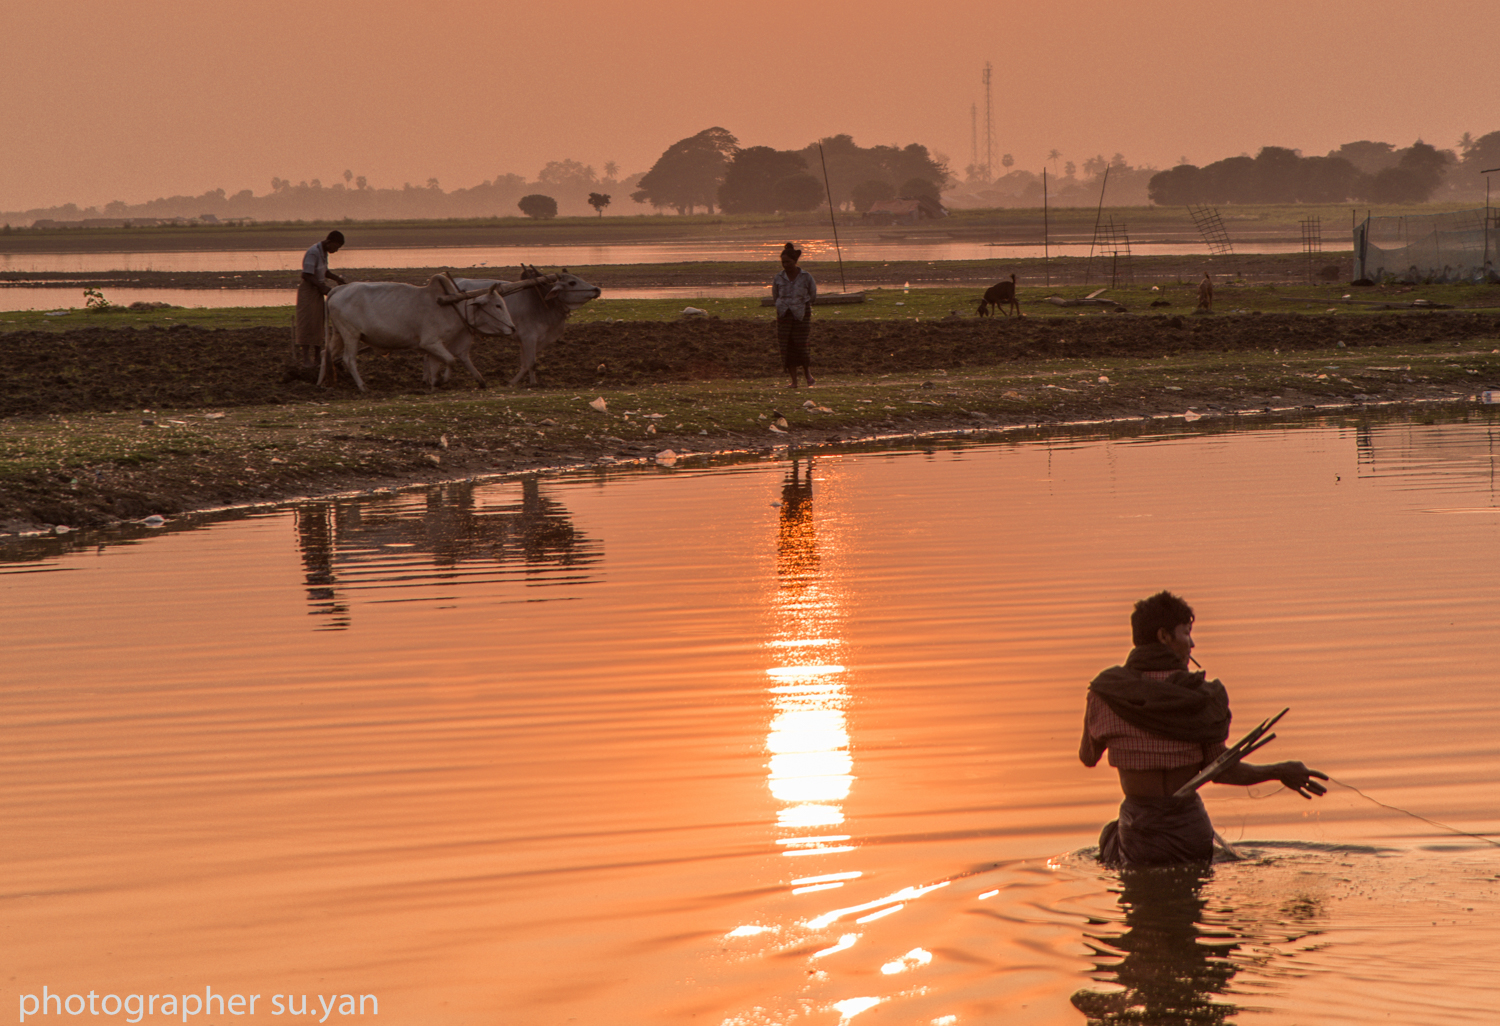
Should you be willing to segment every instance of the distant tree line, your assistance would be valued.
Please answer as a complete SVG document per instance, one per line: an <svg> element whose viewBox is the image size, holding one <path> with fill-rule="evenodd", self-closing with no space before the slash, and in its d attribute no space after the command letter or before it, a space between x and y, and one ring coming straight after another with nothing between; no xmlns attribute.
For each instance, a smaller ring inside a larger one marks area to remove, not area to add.
<svg viewBox="0 0 1500 1026"><path fill-rule="evenodd" d="M1040 208L1046 200L1049 205L1061 207L1093 206L1099 202L1103 187L1105 203L1111 206L1145 206L1148 202L1147 185L1158 168L1132 166L1121 152L1109 157L1099 154L1084 160L1081 168L1073 161L1061 162L1061 152L1053 150L1048 159L1054 166L1048 170L1045 184L1041 173L1022 169L1010 170L997 178L991 178L982 165L970 165L964 182L955 184L943 201L951 207L1001 207ZM1016 162L1007 153L1001 162L1002 167L1010 168Z"/></svg>
<svg viewBox="0 0 1500 1026"><path fill-rule="evenodd" d="M922 145L859 147L849 135L835 135L797 150L782 151L766 146L739 147L737 138L725 128L714 127L673 143L642 178L631 198L659 209L673 209L683 214L717 209L727 214L794 212L813 210L828 201L828 192L837 208L864 211L871 203L905 194L936 195L949 178L948 168ZM822 174L826 160L827 188Z"/></svg>
<svg viewBox="0 0 1500 1026"><path fill-rule="evenodd" d="M273 176L270 191L260 196L247 189L228 195L224 189L212 189L200 195L164 197L137 204L113 201L100 208L81 208L76 204L0 213L0 222L26 226L37 220L125 222L194 219L222 222L244 220L266 221L477 218L518 216L520 199L536 193L554 200L556 214L580 216L603 210L590 199L637 187L641 174L620 178L618 164L606 162L602 176L593 166L569 159L548 162L532 181L516 174L502 174L471 187L444 191L435 177L420 187L407 183L398 188L376 188L349 170L328 186L318 179L297 182Z"/></svg>
<svg viewBox="0 0 1500 1026"><path fill-rule="evenodd" d="M1047 201L1056 206L1083 206L1098 203L1105 170L1109 170L1105 201L1110 206L1211 203L1334 203L1354 201L1384 204L1482 201L1486 192L1483 170L1500 167L1500 131L1476 139L1466 132L1453 150L1439 150L1420 141L1402 150L1389 143L1364 140L1347 143L1324 156L1304 157L1299 151L1266 146L1254 157L1244 154L1198 168L1183 158L1177 166L1165 171L1150 167L1132 167L1119 152L1107 160L1101 154L1083 161L1082 169L1054 149L1048 155ZM945 190L944 203L951 207L1040 207L1043 201L1042 174L1018 168L993 179L982 165L969 166L964 180ZM1000 161L1008 169L1013 162Z"/></svg>
<svg viewBox="0 0 1500 1026"><path fill-rule="evenodd" d="M885 199L929 197L952 207L1040 207L1044 200L1042 174L1018 168L1009 153L1000 162L1007 172L992 179L989 167L970 166L963 182L953 176L944 159L921 145L859 147L848 134L831 136L799 150L782 151L766 146L741 147L730 131L715 126L671 144L648 171L621 177L618 165L607 161L601 171L572 159L548 162L533 180L505 173L471 187L444 191L435 177L420 186L377 188L349 169L330 185L272 177L270 192L210 190L198 196L163 197L135 205L116 200L100 209L73 204L0 213L0 222L21 227L37 220L119 222L180 219L284 221L510 217L520 210L532 217L602 215L614 195L628 195L636 204L686 214L719 210L728 214L808 211L828 201L822 176L825 158L834 207L862 212ZM1483 169L1500 167L1500 130L1475 139L1466 132L1454 150L1441 150L1420 141L1401 150L1386 142L1353 141L1321 157L1273 146L1199 167L1184 160L1170 170L1131 166L1122 154L1091 156L1079 166L1053 149L1045 199L1058 207L1096 204L1107 172L1106 202L1113 206L1210 203L1330 203L1357 201L1385 204L1479 200L1485 195Z"/></svg>
<svg viewBox="0 0 1500 1026"><path fill-rule="evenodd" d="M1152 177L1148 188L1151 201L1167 206L1206 203L1339 203L1354 199L1382 203L1424 203L1440 185L1447 159L1432 146L1419 142L1401 154L1397 162L1371 175L1342 155L1304 157L1292 149L1267 145L1253 158L1243 154L1200 167L1184 163Z"/></svg>

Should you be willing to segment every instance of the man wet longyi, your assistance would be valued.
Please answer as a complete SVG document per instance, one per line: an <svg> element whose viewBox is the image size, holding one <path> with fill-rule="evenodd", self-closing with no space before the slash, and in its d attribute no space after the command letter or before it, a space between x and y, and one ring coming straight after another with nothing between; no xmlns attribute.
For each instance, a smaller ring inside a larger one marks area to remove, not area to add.
<svg viewBox="0 0 1500 1026"><path fill-rule="evenodd" d="M1221 683L1189 670L1194 612L1182 598L1164 591L1136 603L1131 619L1134 646L1124 665L1105 670L1090 684L1079 757L1086 766L1094 767L1105 753L1118 774L1124 796L1118 820L1106 825L1100 836L1100 859L1108 864L1137 866L1212 862L1215 835L1206 810L1196 790L1179 797L1173 795L1226 749L1231 719L1227 692ZM1276 780L1306 798L1324 794L1326 775L1295 761L1261 765L1238 762L1219 772L1214 782L1243 786Z"/></svg>

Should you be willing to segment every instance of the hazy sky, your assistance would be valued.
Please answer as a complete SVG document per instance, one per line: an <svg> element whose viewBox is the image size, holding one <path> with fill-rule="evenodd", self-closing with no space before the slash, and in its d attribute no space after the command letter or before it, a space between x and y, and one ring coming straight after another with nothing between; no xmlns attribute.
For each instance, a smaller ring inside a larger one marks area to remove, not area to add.
<svg viewBox="0 0 1500 1026"><path fill-rule="evenodd" d="M0 176L0 209L152 198L212 190L268 192L272 177L333 183L347 167L379 188L437 179L448 190L512 172L532 178L548 160L617 161L625 174L646 169L673 141L720 124L746 144L793 148L842 131L862 144L923 142L960 169L971 160L970 106L978 102L983 147L982 66L992 61L996 154L1013 153L1019 166L1039 171L1052 147L1074 161L1121 151L1132 164L1205 163L1272 143L1318 154L1357 138L1452 147L1461 134L1500 131L1500 13L1488 0L1455 0L1431 6L1394 0L1090 1L1046 3L968 0L922 5L877 0L764 4L691 0L572 0L519 3L308 0L292 3L239 0L0 0L0 136L8 145Z"/></svg>

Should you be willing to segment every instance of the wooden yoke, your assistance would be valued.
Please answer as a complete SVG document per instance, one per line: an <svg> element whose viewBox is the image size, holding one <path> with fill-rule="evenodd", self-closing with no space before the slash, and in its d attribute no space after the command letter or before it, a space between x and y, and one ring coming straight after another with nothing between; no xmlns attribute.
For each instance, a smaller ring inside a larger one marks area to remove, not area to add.
<svg viewBox="0 0 1500 1026"><path fill-rule="evenodd" d="M497 291L503 296L514 294L529 288L535 288L540 291L544 286L555 285L560 279L560 275L553 273L501 284Z"/></svg>

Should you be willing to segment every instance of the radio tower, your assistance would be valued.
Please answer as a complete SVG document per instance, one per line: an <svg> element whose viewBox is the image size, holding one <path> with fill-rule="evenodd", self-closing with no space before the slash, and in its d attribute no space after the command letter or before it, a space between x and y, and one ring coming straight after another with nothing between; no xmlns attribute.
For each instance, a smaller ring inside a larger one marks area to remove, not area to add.
<svg viewBox="0 0 1500 1026"><path fill-rule="evenodd" d="M983 164L985 180L990 180L993 163L993 112L991 83L992 75L992 67L990 62L986 60L982 74L982 79L985 93L986 107L985 158Z"/></svg>
<svg viewBox="0 0 1500 1026"><path fill-rule="evenodd" d="M971 156L970 167L972 171L977 174L979 167L977 136L977 105L971 103Z"/></svg>

